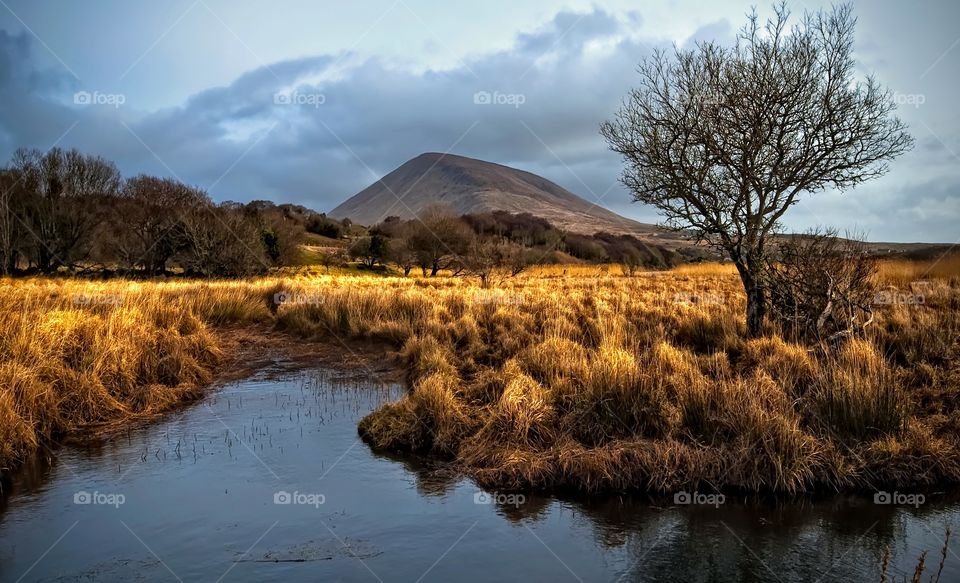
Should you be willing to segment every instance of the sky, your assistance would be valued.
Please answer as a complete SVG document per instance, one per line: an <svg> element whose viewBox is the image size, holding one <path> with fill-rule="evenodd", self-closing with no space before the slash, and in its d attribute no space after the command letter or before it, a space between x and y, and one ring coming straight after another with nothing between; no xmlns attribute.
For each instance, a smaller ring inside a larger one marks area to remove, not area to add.
<svg viewBox="0 0 960 583"><path fill-rule="evenodd" d="M145 173L174 177L207 190L215 200L292 202L326 212L420 152L449 152L513 166L542 175L590 201L645 223L661 221L655 209L634 202L618 180L623 164L598 135L599 123L612 117L636 79L636 65L656 48L691 45L699 40L731 41L754 3L735 0L598 1L504 0L441 2L434 0L365 0L351 3L301 0L85 0L0 0L0 164L19 147L71 147L114 160L126 176ZM960 243L960 2L865 0L853 3L858 21L855 54L861 75L872 74L892 91L917 146L892 163L888 175L843 193L827 191L806 197L785 216L784 227L792 232L827 225L877 241ZM828 4L814 0L789 1L796 15ZM769 16L770 8L760 4L760 16Z"/></svg>

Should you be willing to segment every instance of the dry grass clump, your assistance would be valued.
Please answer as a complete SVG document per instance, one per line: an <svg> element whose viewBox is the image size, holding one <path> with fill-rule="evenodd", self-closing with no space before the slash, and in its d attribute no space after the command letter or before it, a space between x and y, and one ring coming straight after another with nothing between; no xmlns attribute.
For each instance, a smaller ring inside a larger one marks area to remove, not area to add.
<svg viewBox="0 0 960 583"><path fill-rule="evenodd" d="M719 423L725 430L732 455L729 472L733 478L729 484L751 491L764 490L795 492L804 490L815 484L823 466L823 445L803 427L800 416L795 412L790 398L782 387L763 371L757 371L750 377L738 379L725 388L725 408L720 415Z"/></svg>
<svg viewBox="0 0 960 583"><path fill-rule="evenodd" d="M525 484L546 484L552 469L548 452L558 437L557 412L551 403L550 395L537 381L523 372L516 361L509 361L505 367L504 374L506 383L498 400L490 406L483 409L486 413L477 432L463 442L459 456L474 469L475 474L486 484L507 484L511 487L520 487Z"/></svg>
<svg viewBox="0 0 960 583"><path fill-rule="evenodd" d="M524 369L534 378L550 387L556 401L562 401L571 396L580 389L588 371L587 350L581 345L567 338L553 336L525 350L519 357Z"/></svg>
<svg viewBox="0 0 960 583"><path fill-rule="evenodd" d="M223 358L216 338L197 314L199 306L204 306L205 291L176 284L145 284L129 282L96 283L49 280L6 281L0 282L0 300L8 307L0 313L0 466L15 464L46 439L87 424L109 422L159 411L198 395L197 389L211 380L211 371Z"/></svg>
<svg viewBox="0 0 960 583"><path fill-rule="evenodd" d="M41 384L31 370L18 363L6 363L0 367L0 386L5 388L0 394L0 465L21 459L25 454L38 446L38 436L54 430L53 419L46 417L33 417L43 411L55 411L55 404L52 399L52 392L44 390Z"/></svg>
<svg viewBox="0 0 960 583"><path fill-rule="evenodd" d="M691 263L678 266L673 269L671 273L686 275L709 276L735 276L737 273L735 265L731 262L702 262L700 263Z"/></svg>
<svg viewBox="0 0 960 583"><path fill-rule="evenodd" d="M420 337L412 336L404 344L399 354L402 359L407 365L408 377L412 382L434 373L441 373L452 376L457 374L457 368L450 362L454 360L452 355L447 348L440 343L437 339L431 336Z"/></svg>
<svg viewBox="0 0 960 583"><path fill-rule="evenodd" d="M848 438L865 439L900 433L909 415L909 404L899 385L897 375L873 345L865 341L855 339L848 342L835 354L829 355L816 376L810 401L810 409L815 422L820 421L831 433Z"/></svg>
<svg viewBox="0 0 960 583"><path fill-rule="evenodd" d="M804 391L812 385L816 368L814 359L808 347L784 341L781 337L774 336L750 340L745 343L740 359L741 368L747 369L754 367L764 372L780 385L790 396L797 398L803 396Z"/></svg>
<svg viewBox="0 0 960 583"><path fill-rule="evenodd" d="M505 374L509 379L499 399L492 409L487 423L480 433L487 432L499 442L510 441L517 443L531 444L536 447L551 443L554 439L556 415L547 392L537 381L520 371L517 364L512 361L507 363Z"/></svg>
<svg viewBox="0 0 960 583"><path fill-rule="evenodd" d="M400 403L389 405L380 416L367 416L360 425L360 433L382 447L404 448L414 451L427 451L440 455L450 455L455 452L461 440L475 425L474 420L468 418L466 408L456 394L460 382L454 375L443 372L435 372L425 377L414 386L409 397Z"/></svg>
<svg viewBox="0 0 960 583"><path fill-rule="evenodd" d="M940 281L898 288L889 288L878 294L885 303L878 307L877 324L868 331L870 337L886 355L898 364L910 366L920 362L942 365L957 357L953 341L960 335L960 283L958 279L958 285L953 285Z"/></svg>
<svg viewBox="0 0 960 583"><path fill-rule="evenodd" d="M450 309L444 295L436 295L435 316L453 311L461 318L470 313L480 328L482 343L497 343L481 358L461 356L447 334L422 326L439 344L424 354L430 371L441 361L458 370L464 388L456 394L468 419L480 421L445 452L483 484L503 488L651 489L668 490L699 485L755 491L794 492L869 486L881 474L889 488L960 480L957 432L960 420L956 405L933 408L929 380L936 379L938 395L951 391L959 395L953 360L937 356L942 349L910 341L910 350L925 357L922 371L887 355L891 321L914 332L934 326L922 313L905 311L904 306L878 306L876 330L832 348L797 344L776 336L743 340L742 305L735 273L713 267L710 276L691 268L680 274L643 274L638 277L558 280L532 277L509 283L508 292L523 301L499 306L462 304ZM936 303L924 306L952 322L960 313L958 290L939 283ZM373 425L394 414L394 404L372 414L363 422L368 438ZM370 439L376 445L404 449L403 429L389 441ZM884 459L888 470L882 474L864 459ZM415 371L418 365L413 350L401 351ZM911 475L909 470L924 465L931 469Z"/></svg>
<svg viewBox="0 0 960 583"><path fill-rule="evenodd" d="M572 420L569 429L580 442L589 445L600 445L621 438L633 436L659 437L668 433L679 414L667 399L663 384L643 369L633 354L619 347L605 345L595 350L589 362L583 390L576 395L571 411Z"/></svg>
<svg viewBox="0 0 960 583"><path fill-rule="evenodd" d="M945 438L934 436L932 429L914 419L908 422L900 436L888 436L860 446L857 450L856 460L861 466L860 471L868 485L875 483L909 483L921 486L937 486L942 484L955 482L960 474L960 462L955 454L956 444Z"/></svg>

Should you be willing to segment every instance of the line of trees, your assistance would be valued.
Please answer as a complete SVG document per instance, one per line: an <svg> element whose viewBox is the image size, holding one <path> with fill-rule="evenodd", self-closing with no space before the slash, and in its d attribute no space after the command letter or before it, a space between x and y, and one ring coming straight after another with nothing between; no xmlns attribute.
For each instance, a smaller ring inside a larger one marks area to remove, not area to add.
<svg viewBox="0 0 960 583"><path fill-rule="evenodd" d="M435 276L442 271L479 278L485 286L494 278L519 274L529 265L568 262L579 260L594 263L614 262L623 264L630 273L639 268L660 269L672 266L681 261L679 255L660 247L649 245L629 235L616 235L601 232L591 236L568 233L554 227L546 220L524 213L514 214L503 211L457 216L440 206L427 208L417 219L405 220L392 216L370 229L368 235L354 240L348 250L349 257L370 269L393 264L406 275L418 268L424 276Z"/></svg>
<svg viewBox="0 0 960 583"><path fill-rule="evenodd" d="M348 219L338 221L301 206L259 200L244 204L231 202L215 203L204 190L173 179L140 174L125 179L112 161L73 150L54 148L48 151L20 149L0 172L0 273L5 275L73 273L153 276L174 273L202 277L233 277L260 274L272 268L300 264L302 245L308 232L334 240L351 239L346 256L371 269L391 264L407 275L416 268L429 277L443 272L478 277L485 286L497 277L515 275L530 265L571 262L620 263L631 273L638 268L657 269L673 266L682 259L675 253L630 236L599 233L592 236L568 233L528 213L513 214L501 211L457 216L440 206L430 207L413 221L391 217L360 235ZM320 263L327 265L342 261L339 257L323 252Z"/></svg>
<svg viewBox="0 0 960 583"><path fill-rule="evenodd" d="M340 235L328 219L304 208L259 201L247 204L213 202L205 191L173 179L142 175L124 179L113 162L74 150L53 149L46 151L19 149L6 168L0 170L0 270L4 275L37 273L94 272L155 275L168 273L175 268L188 275L228 277L261 273L271 267L295 263L306 226Z"/></svg>

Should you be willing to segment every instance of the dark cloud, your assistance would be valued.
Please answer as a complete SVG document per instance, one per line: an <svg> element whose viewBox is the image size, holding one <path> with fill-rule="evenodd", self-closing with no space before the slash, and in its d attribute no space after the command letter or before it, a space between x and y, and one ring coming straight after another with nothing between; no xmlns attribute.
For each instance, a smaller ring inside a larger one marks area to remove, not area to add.
<svg viewBox="0 0 960 583"><path fill-rule="evenodd" d="M302 203L320 210L329 209L408 159L427 151L449 151L519 167L544 175L588 199L648 222L657 221L654 211L629 204L629 196L616 182L622 164L597 135L600 122L614 112L632 83L637 62L658 44L629 35L640 16L631 13L632 24L598 9L587 13L561 13L537 31L520 35L510 49L467 60L450 70L417 72L348 53L308 57L275 63L248 72L228 85L199 92L178 107L154 111L139 110L137 104L77 106L71 96L82 87L70 74L40 70L32 59L30 38L0 31L0 91L5 105L0 114L0 155L7 156L18 146L48 147L76 122L62 143L115 159L126 174L147 172L174 176L208 189L216 199L248 200L261 198ZM919 168L935 155L941 162L921 181L887 181L891 189L869 200L829 199L833 194L822 194L788 226L802 229L822 214L841 225L866 218L873 238L948 240L952 231L939 217L909 211L906 200L938 208L956 202L956 177L943 174L942 165L951 163L943 145L930 138L919 141L925 157L914 161ZM722 21L704 26L689 40L730 39L730 23ZM864 214L863 205L876 211Z"/></svg>

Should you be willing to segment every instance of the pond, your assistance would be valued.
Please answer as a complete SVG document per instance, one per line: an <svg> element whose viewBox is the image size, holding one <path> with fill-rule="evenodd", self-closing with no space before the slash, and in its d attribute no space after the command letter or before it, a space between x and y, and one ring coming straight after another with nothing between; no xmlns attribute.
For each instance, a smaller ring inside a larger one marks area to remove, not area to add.
<svg viewBox="0 0 960 583"><path fill-rule="evenodd" d="M253 378L223 386L198 403L106 439L46 451L16 473L0 499L0 581L466 581L877 581L885 547L891 548L891 573L912 574L919 553L928 549L927 568L938 569L945 528L960 524L960 504L932 493L921 503L875 504L871 498L845 497L824 501L794 500L777 504L689 495L692 505L646 496L575 499L480 491L471 481L410 459L375 454L357 437L357 420L380 404L401 396L402 387L325 369L294 372L265 371ZM960 544L951 540L941 581L960 581Z"/></svg>

